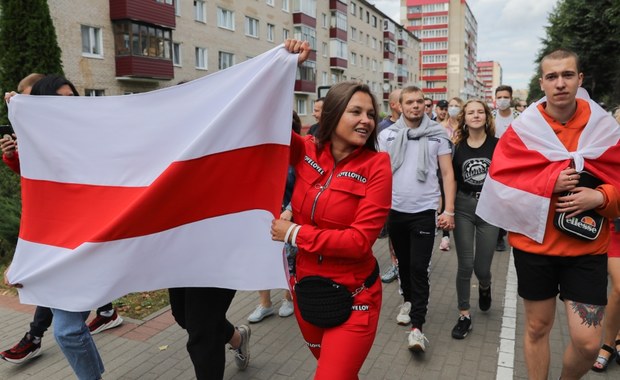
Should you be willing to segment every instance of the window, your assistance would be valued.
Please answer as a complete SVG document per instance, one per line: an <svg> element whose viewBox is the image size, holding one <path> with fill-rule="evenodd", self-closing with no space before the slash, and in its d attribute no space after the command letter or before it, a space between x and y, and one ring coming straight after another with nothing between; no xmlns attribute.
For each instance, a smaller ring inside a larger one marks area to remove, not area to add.
<svg viewBox="0 0 620 380"><path fill-rule="evenodd" d="M324 71L322 73L322 80L321 84L324 85L328 85L328 73Z"/></svg>
<svg viewBox="0 0 620 380"><path fill-rule="evenodd" d="M105 94L105 90L101 89L85 89L84 92L85 96L104 96Z"/></svg>
<svg viewBox="0 0 620 380"><path fill-rule="evenodd" d="M225 69L234 65L234 54L220 51L218 57L218 69L221 70Z"/></svg>
<svg viewBox="0 0 620 380"><path fill-rule="evenodd" d="M258 38L259 34L259 21L256 19L246 16L245 19L245 35L253 37Z"/></svg>
<svg viewBox="0 0 620 380"><path fill-rule="evenodd" d="M124 56L128 55L137 56L145 56L169 60L172 58L172 50L171 30L149 25L140 24L132 21L127 20L125 21L118 21L114 22L114 33L116 53L117 56Z"/></svg>
<svg viewBox="0 0 620 380"><path fill-rule="evenodd" d="M328 22L327 15L324 13L322 13L322 17L321 18L322 22L322 26L324 29L328 27Z"/></svg>
<svg viewBox="0 0 620 380"><path fill-rule="evenodd" d="M312 17L316 19L317 0L293 0L293 12L297 13L300 12Z"/></svg>
<svg viewBox="0 0 620 380"><path fill-rule="evenodd" d="M299 97L301 98L296 98L296 110L299 116L300 115L307 115L307 102L305 98L303 98Z"/></svg>
<svg viewBox="0 0 620 380"><path fill-rule="evenodd" d="M176 0L175 2L174 0L175 14L176 16L180 16L180 4L181 0Z"/></svg>
<svg viewBox="0 0 620 380"><path fill-rule="evenodd" d="M356 65L357 63L357 54L355 53L351 53L350 61L351 65Z"/></svg>
<svg viewBox="0 0 620 380"><path fill-rule="evenodd" d="M290 32L288 29L283 29L283 40L285 40L289 38Z"/></svg>
<svg viewBox="0 0 620 380"><path fill-rule="evenodd" d="M347 30L347 18L346 14L339 12L336 11L331 13L331 27L333 28L337 28L346 32Z"/></svg>
<svg viewBox="0 0 620 380"><path fill-rule="evenodd" d="M316 78L316 62L312 61L306 61L300 65L297 74L296 79L301 80L315 82Z"/></svg>
<svg viewBox="0 0 620 380"><path fill-rule="evenodd" d="M195 50L195 68L203 70L207 70L208 66L207 68L208 53L206 48L196 47Z"/></svg>
<svg viewBox="0 0 620 380"><path fill-rule="evenodd" d="M323 57L327 57L328 53L328 44L326 42L322 42L322 55Z"/></svg>
<svg viewBox="0 0 620 380"><path fill-rule="evenodd" d="M308 41L309 45L312 50L316 50L316 30L304 25L299 26L294 26L294 38L298 40L304 41Z"/></svg>
<svg viewBox="0 0 620 380"><path fill-rule="evenodd" d="M351 15L355 16L356 14L356 4L352 2L350 4L350 11Z"/></svg>
<svg viewBox="0 0 620 380"><path fill-rule="evenodd" d="M358 37L358 32L356 28L355 27L351 27L351 40L356 41Z"/></svg>
<svg viewBox="0 0 620 380"><path fill-rule="evenodd" d="M156 2L161 3L163 3L171 5L173 4L173 0L156 0Z"/></svg>
<svg viewBox="0 0 620 380"><path fill-rule="evenodd" d="M267 24L267 41L273 42L275 39L275 25L271 24Z"/></svg>
<svg viewBox="0 0 620 380"><path fill-rule="evenodd" d="M331 41L330 39L330 52L332 57L335 57L344 59L348 59L347 45L344 41L336 39L332 39Z"/></svg>
<svg viewBox="0 0 620 380"><path fill-rule="evenodd" d="M172 59L173 61L173 65L176 66L182 66L181 61L182 61L181 50L181 44L179 43L173 43L173 50L172 48L173 55Z"/></svg>
<svg viewBox="0 0 620 380"><path fill-rule="evenodd" d="M286 12L289 12L290 5L289 2L291 0L282 0L282 10Z"/></svg>
<svg viewBox="0 0 620 380"><path fill-rule="evenodd" d="M83 25L81 26L82 42L82 52L84 56L89 56L103 57L102 46L101 33L101 29L93 27Z"/></svg>
<svg viewBox="0 0 620 380"><path fill-rule="evenodd" d="M275 0L266 0L266 4L272 6L274 6Z"/></svg>
<svg viewBox="0 0 620 380"><path fill-rule="evenodd" d="M217 13L218 27L233 30L235 29L234 20L234 12L226 9L220 8L218 6Z"/></svg>
<svg viewBox="0 0 620 380"><path fill-rule="evenodd" d="M206 23L206 5L204 0L194 0L194 2L195 20L201 22Z"/></svg>

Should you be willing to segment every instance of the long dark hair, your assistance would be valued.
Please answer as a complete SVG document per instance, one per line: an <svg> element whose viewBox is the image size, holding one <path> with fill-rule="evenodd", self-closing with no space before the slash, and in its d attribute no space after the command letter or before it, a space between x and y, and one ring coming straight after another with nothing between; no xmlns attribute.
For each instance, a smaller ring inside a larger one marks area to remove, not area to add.
<svg viewBox="0 0 620 380"><path fill-rule="evenodd" d="M74 85L67 79L59 75L53 74L51 75L47 75L41 79L36 82L33 86L30 95L58 95L57 92L62 86L67 85L70 87L75 97L80 95Z"/></svg>
<svg viewBox="0 0 620 380"><path fill-rule="evenodd" d="M363 147L373 151L377 151L377 131L379 110L377 102L368 85L353 81L341 82L331 87L324 100L320 120L320 127L316 136L320 147L330 140L350 100L355 93L360 92L368 94L371 98L374 110L374 128Z"/></svg>

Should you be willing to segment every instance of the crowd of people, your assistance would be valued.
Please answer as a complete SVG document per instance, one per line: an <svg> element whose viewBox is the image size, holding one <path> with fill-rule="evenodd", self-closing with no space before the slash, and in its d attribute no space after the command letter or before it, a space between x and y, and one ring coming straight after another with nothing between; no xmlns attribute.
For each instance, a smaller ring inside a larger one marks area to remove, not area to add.
<svg viewBox="0 0 620 380"><path fill-rule="evenodd" d="M316 123L305 137L299 134L300 120L294 113L288 177L281 214L271 222L271 239L282 243L289 259L290 287L278 312L282 318L294 314L305 342L317 361L315 379L356 379L375 339L382 302L382 283L398 279L403 302L395 318L397 323L409 327L405 346L414 353L425 352L429 339L423 331L430 302L430 261L440 232L439 250L450 250L452 230L458 265L455 279L457 320L450 334L455 339L465 339L473 330L471 303L472 275L476 274L479 310L486 313L492 306L492 262L495 252L512 247L518 282L518 291L525 309L524 355L530 379L547 379L550 360L550 332L554 322L557 296L564 302L570 340L563 357L562 379L579 379L590 370L604 371L611 361L620 361L620 179L608 169L620 165L620 108L614 118L579 91L583 76L577 54L560 48L542 58L540 83L546 98L528 107L522 100L513 100L511 86L497 86L493 111L484 100L455 98L434 102L417 86L407 86L389 95L390 114L381 121L377 100L368 86L351 80L336 84L313 106ZM172 313L177 323L188 332L187 349L198 379L222 379L225 367L225 348L227 344L240 371L249 365L251 328L246 325L234 326L225 316L235 294L235 289L203 288L169 288ZM79 379L101 379L105 368L91 335L123 322L110 303L97 311L97 317L87 326L88 311L74 312L38 307L31 328L19 344L0 354L6 360L18 364L39 354L42 335L52 322L55 338ZM75 86L61 76L36 74L24 79L17 90L24 94L78 96ZM604 218L595 239L586 239L554 224L558 212L567 220L593 210ZM389 239L391 265L382 277L372 247L384 229ZM15 136L4 136L0 143L5 164L19 174L19 156ZM260 303L247 320L254 324L275 313L268 290L260 291ZM302 62L311 54L307 41L287 40L284 47ZM603 183L591 189L580 181L588 171ZM523 201L536 198L536 214ZM608 295L607 272L613 284ZM532 218L536 228L523 223Z"/></svg>

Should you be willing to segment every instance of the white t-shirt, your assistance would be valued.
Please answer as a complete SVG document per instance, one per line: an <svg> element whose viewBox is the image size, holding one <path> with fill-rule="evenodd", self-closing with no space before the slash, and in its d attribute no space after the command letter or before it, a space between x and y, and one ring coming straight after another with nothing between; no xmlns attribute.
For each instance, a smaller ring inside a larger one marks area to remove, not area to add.
<svg viewBox="0 0 620 380"><path fill-rule="evenodd" d="M408 140L404 160L400 168L393 174L392 197L392 209L400 212L411 213L416 213L428 210L435 210L439 208L440 191L437 173L439 167L438 162L438 156L445 155L451 155L451 146L449 141L443 138L435 137L430 137L427 142L428 146L428 174L425 182L418 181L416 175L418 158L419 140ZM386 129L379 134L378 139L380 150L387 151L387 147L393 143L396 132L390 129Z"/></svg>
<svg viewBox="0 0 620 380"><path fill-rule="evenodd" d="M493 110L492 114L493 114L495 122L495 137L500 138L507 129L512 122L519 114L516 110L512 110L508 117L504 117L500 115L498 110Z"/></svg>

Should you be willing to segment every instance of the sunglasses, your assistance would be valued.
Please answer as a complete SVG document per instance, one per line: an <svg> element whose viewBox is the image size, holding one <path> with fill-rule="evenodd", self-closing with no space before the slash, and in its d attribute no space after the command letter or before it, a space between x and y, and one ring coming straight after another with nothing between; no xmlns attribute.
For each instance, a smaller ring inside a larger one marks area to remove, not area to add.
<svg viewBox="0 0 620 380"><path fill-rule="evenodd" d="M432 107L432 104L425 104L425 107Z"/></svg>

